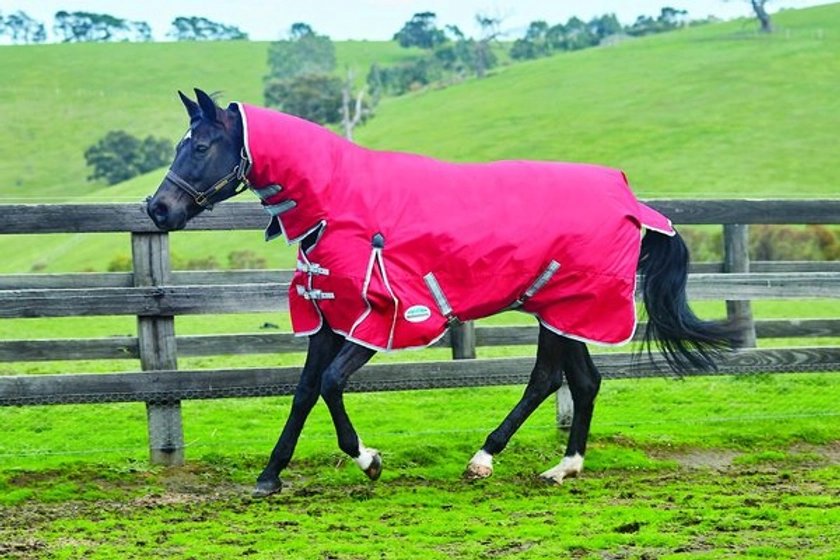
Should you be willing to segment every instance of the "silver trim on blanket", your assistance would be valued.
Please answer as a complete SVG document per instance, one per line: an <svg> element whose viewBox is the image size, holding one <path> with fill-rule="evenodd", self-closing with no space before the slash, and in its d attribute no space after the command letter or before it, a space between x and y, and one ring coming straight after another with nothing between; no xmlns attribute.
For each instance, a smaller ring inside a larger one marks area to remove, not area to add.
<svg viewBox="0 0 840 560"><path fill-rule="evenodd" d="M453 310L438 281L432 272L428 272L423 278L437 305L442 315L443 315L450 321L454 319Z"/></svg>
<svg viewBox="0 0 840 560"><path fill-rule="evenodd" d="M352 338L356 328L365 321L372 311L372 306L368 296L368 292L374 268L378 267L383 283L388 291L394 303L394 310L387 344L384 350L389 351L392 349L400 303L393 290L388 279L383 254L383 247L374 245L370 255L363 285L361 295L366 305L366 309L356 320L350 329L348 337Z"/></svg>

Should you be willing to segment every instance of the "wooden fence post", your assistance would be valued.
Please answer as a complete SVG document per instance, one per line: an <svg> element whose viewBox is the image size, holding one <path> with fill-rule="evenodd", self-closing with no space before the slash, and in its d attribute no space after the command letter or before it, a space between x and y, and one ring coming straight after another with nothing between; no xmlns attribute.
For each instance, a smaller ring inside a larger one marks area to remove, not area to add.
<svg viewBox="0 0 840 560"><path fill-rule="evenodd" d="M450 338L452 350L452 356L454 360L463 359L476 359L476 339L474 321L468 321L464 323L458 323L449 328Z"/></svg>
<svg viewBox="0 0 840 560"><path fill-rule="evenodd" d="M572 423L574 412L574 405L568 383L566 381L556 393L556 417L557 427L563 430L569 430Z"/></svg>
<svg viewBox="0 0 840 560"><path fill-rule="evenodd" d="M731 273L748 273L750 268L748 226L743 224L724 224L724 272ZM742 347L756 348L756 338L755 325L751 309L751 302L747 300L727 300L726 304L728 320L736 321L742 328Z"/></svg>
<svg viewBox="0 0 840 560"><path fill-rule="evenodd" d="M151 462L158 465L179 466L184 464L184 444L180 400L160 403L147 403L148 430ZM137 316L139 351L142 371L177 370L177 354L173 316ZM170 281L171 269L168 235L164 233L132 233L132 253L135 286L164 286Z"/></svg>

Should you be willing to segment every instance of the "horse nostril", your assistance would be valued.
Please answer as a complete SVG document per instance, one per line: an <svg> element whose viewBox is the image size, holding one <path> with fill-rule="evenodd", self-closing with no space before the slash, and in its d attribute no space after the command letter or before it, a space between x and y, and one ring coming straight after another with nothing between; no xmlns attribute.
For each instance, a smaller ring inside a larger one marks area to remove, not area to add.
<svg viewBox="0 0 840 560"><path fill-rule="evenodd" d="M165 222L169 216L169 208L164 202L158 201L150 201L147 206L147 213L157 225Z"/></svg>

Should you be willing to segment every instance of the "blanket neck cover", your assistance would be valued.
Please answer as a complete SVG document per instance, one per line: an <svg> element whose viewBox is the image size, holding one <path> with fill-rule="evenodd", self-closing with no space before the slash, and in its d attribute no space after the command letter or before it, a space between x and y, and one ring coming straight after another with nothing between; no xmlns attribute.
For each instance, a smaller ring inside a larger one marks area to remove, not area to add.
<svg viewBox="0 0 840 560"><path fill-rule="evenodd" d="M289 300L293 331L300 336L317 332L325 320L332 330L361 345L384 351L428 346L438 340L454 322L473 320L513 308L534 315L544 326L564 336L601 344L622 344L632 338L636 324L634 293L642 227L673 235L671 221L635 198L622 171L596 165L529 161L501 161L489 163L449 163L413 154L375 151L355 145L327 129L294 116L239 103L250 166L248 181L271 217L265 239L284 235L289 244L300 243L296 273L290 287Z"/></svg>

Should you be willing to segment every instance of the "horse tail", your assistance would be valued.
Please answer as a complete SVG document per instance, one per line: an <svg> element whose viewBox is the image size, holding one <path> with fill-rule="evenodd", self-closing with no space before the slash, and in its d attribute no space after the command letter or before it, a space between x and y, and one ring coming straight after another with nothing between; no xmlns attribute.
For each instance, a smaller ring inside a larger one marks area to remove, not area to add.
<svg viewBox="0 0 840 560"><path fill-rule="evenodd" d="M654 343L659 348L670 367L678 373L687 373L694 369L706 371L716 369L715 361L724 350L736 347L740 342L740 331L735 323L728 321L706 321L697 317L688 305L686 290L689 262L689 250L678 233L670 236L649 230L643 238L639 263L640 285L648 321L643 347L649 354Z"/></svg>

